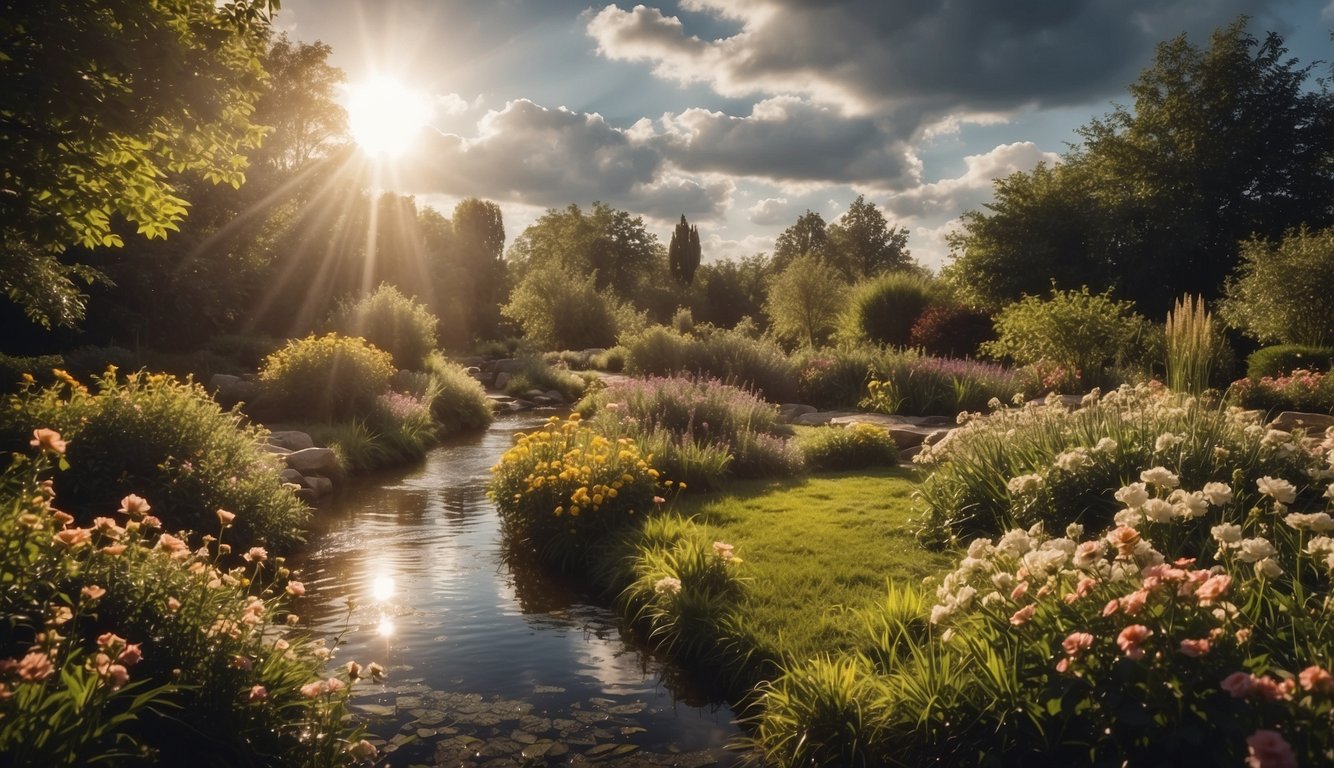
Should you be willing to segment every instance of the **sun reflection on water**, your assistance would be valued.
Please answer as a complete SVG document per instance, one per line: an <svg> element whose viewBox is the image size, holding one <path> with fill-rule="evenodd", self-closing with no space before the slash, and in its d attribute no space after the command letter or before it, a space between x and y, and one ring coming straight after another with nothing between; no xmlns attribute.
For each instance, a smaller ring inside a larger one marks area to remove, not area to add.
<svg viewBox="0 0 1334 768"><path fill-rule="evenodd" d="M393 577L381 573L374 578L371 589L372 598L377 602L385 602L395 594L395 581Z"/></svg>

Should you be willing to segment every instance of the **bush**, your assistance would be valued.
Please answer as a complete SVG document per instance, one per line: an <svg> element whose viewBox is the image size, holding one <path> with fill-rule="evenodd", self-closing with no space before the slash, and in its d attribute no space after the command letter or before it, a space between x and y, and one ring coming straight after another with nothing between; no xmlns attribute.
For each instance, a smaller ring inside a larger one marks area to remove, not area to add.
<svg viewBox="0 0 1334 768"><path fill-rule="evenodd" d="M1315 372L1327 372L1334 368L1334 347L1323 347L1300 345L1277 345L1259 349L1247 358L1247 377L1257 380L1266 377L1277 377L1299 369Z"/></svg>
<svg viewBox="0 0 1334 768"><path fill-rule="evenodd" d="M239 411L223 412L200 385L163 376L138 373L119 378L111 371L97 380L95 394L64 373L62 384L44 389L29 388L10 398L0 418L1 449L14 450L28 445L34 424L43 424L66 435L72 468L61 476L61 507L83 522L112 513L126 494L140 493L152 503L165 528L210 532L216 529L216 511L220 508L238 513L231 535L238 546L263 545L283 551L301 540L309 511L281 484L279 459L261 448L266 432L246 424Z"/></svg>
<svg viewBox="0 0 1334 768"><path fill-rule="evenodd" d="M607 290L597 290L594 275L577 276L553 265L532 269L512 292L509 302L501 310L503 315L519 324L528 340L544 349L578 349L611 346L620 333L631 331L643 325L645 319Z"/></svg>
<svg viewBox="0 0 1334 768"><path fill-rule="evenodd" d="M904 352L885 357L877 374L882 377L869 383L863 406L882 413L908 415L955 415L961 412L984 410L992 400L1009 400L1017 394L1034 388L1035 384L1029 375L996 365L967 360L925 357L912 352Z"/></svg>
<svg viewBox="0 0 1334 768"><path fill-rule="evenodd" d="M799 370L797 378L799 402L823 409L840 408L856 408L865 396L868 384L872 379L882 377L886 359L894 354L868 345L842 345L835 349L804 350L795 357Z"/></svg>
<svg viewBox="0 0 1334 768"><path fill-rule="evenodd" d="M311 336L290 342L283 348L269 355L259 373L266 399L289 417L328 420L348 419L367 412L375 406L376 399L386 391L394 369L391 356L362 339L330 333L321 337Z"/></svg>
<svg viewBox="0 0 1334 768"><path fill-rule="evenodd" d="M260 335L222 334L209 339L205 345L206 349L234 362L240 367L250 370L258 370L264 359L283 343L279 340L268 336Z"/></svg>
<svg viewBox="0 0 1334 768"><path fill-rule="evenodd" d="M852 292L843 322L845 335L850 339L881 345L906 346L910 344L913 327L922 314L935 300L935 287L929 278L910 272L892 272L871 279L856 286Z"/></svg>
<svg viewBox="0 0 1334 768"><path fill-rule="evenodd" d="M798 256L787 268L770 278L764 311L771 321L770 328L777 337L796 344L814 347L825 343L836 329L845 303L848 287L838 270L819 258L809 255Z"/></svg>
<svg viewBox="0 0 1334 768"><path fill-rule="evenodd" d="M437 327L439 320L426 306L405 295L396 287L382 283L375 291L354 301L344 299L334 311L328 324L331 329L346 336L363 338L378 348L391 354L395 367L414 370L421 370L428 355L437 348Z"/></svg>
<svg viewBox="0 0 1334 768"><path fill-rule="evenodd" d="M441 432L446 435L458 432L483 429L493 421L493 413L484 387L459 364L447 360L437 352L427 358L426 368L429 374L429 382L422 396L429 402L432 416L440 424Z"/></svg>
<svg viewBox="0 0 1334 768"><path fill-rule="evenodd" d="M518 434L515 445L504 454L493 470L489 494L496 504L507 536L536 550L544 562L566 568L581 564L589 546L636 517L651 513L659 493L663 492L658 470L652 467L632 439L610 440L582 424L577 412L565 421L553 416L540 431Z"/></svg>
<svg viewBox="0 0 1334 768"><path fill-rule="evenodd" d="M56 382L53 370L65 368L63 358L59 355L27 356L13 356L0 354L0 393L16 393L27 380L25 374L35 382L45 386Z"/></svg>
<svg viewBox="0 0 1334 768"><path fill-rule="evenodd" d="M961 358L976 356L982 344L995 340L996 334L992 319L987 313L956 305L934 304L925 308L914 323L909 339L910 344L933 356Z"/></svg>
<svg viewBox="0 0 1334 768"><path fill-rule="evenodd" d="M716 378L733 385L756 390L771 402L789 402L796 394L796 368L781 347L769 340L752 338L742 329L727 330L710 328L705 335L682 335L660 326L656 326L622 338L621 345L625 350L625 371L637 375L668 376L684 372L699 376Z"/></svg>
<svg viewBox="0 0 1334 768"><path fill-rule="evenodd" d="M358 730L347 718L347 699L355 674L329 678L323 660L328 650L303 633L285 628L287 594L302 594L303 584L288 579L280 558L271 563L263 550L251 550L244 562L221 555L222 542L165 534L126 497L124 507L136 513L127 518L100 517L88 528L73 527L51 505L56 492L65 500L64 480L81 471L77 462L51 484L51 460L60 458L60 435L38 431L46 448L36 460L16 457L0 478L0 649L0 751L13 766L83 765L101 761L130 763L150 755L159 764L176 765L198 760L200 744L207 744L209 759L222 764L321 766L353 763ZM208 529L232 544L226 521L215 515ZM167 520L177 516L160 502L153 511ZM359 754L370 754L369 744L356 744Z"/></svg>
<svg viewBox="0 0 1334 768"><path fill-rule="evenodd" d="M919 490L924 507L923 538L932 544L1041 523L1056 531L1076 521L1096 530L1108 524L1118 506L1113 490L1141 480L1141 473L1160 466L1180 477L1181 484L1198 489L1211 482L1230 483L1243 500L1256 500L1256 482L1265 475L1299 482L1314 465L1290 434L1262 429L1259 417L1142 385L1122 388L1103 397L1087 396L1085 406L1073 412L1057 401L1050 405L1033 404L973 419L935 445L926 447L914 460L934 468Z"/></svg>
<svg viewBox="0 0 1334 768"><path fill-rule="evenodd" d="M1107 382L1107 372L1134 354L1132 347L1145 325L1144 319L1133 312L1133 302L1116 302L1107 294L1092 295L1084 287L1080 292L1054 290L1049 301L1029 296L1002 309L995 319L996 340L982 345L982 353L997 359L1009 359L1020 365L1039 364L1059 368L1066 378L1065 387L1076 386L1084 390Z"/></svg>
<svg viewBox="0 0 1334 768"><path fill-rule="evenodd" d="M816 428L800 437L798 444L803 454L806 466L814 470L833 471L852 469L863 469L876 466L895 466L898 461L898 447L886 430L871 424L860 423L845 427L824 426Z"/></svg>
<svg viewBox="0 0 1334 768"><path fill-rule="evenodd" d="M590 367L596 370L612 373L619 373L625 368L627 351L623 346L617 346L594 355L590 358Z"/></svg>
<svg viewBox="0 0 1334 768"><path fill-rule="evenodd" d="M1271 413L1286 410L1334 414L1334 375L1297 369L1287 376L1265 377L1258 380L1242 379L1235 382L1229 392L1230 399L1241 407Z"/></svg>
<svg viewBox="0 0 1334 768"><path fill-rule="evenodd" d="M562 368L556 368L549 365L539 356L518 357L518 369L511 374L505 389L506 393L515 396L522 396L531 390L550 391L554 390L560 393L565 400L572 402L582 395L587 386L585 379Z"/></svg>
<svg viewBox="0 0 1334 768"><path fill-rule="evenodd" d="M1304 228L1290 233L1276 246L1258 238L1248 241L1240 247L1240 262L1234 275L1226 283L1221 313L1230 324L1261 342L1312 345L1334 345L1334 297L1328 287L1334 284L1334 228L1311 232Z"/></svg>

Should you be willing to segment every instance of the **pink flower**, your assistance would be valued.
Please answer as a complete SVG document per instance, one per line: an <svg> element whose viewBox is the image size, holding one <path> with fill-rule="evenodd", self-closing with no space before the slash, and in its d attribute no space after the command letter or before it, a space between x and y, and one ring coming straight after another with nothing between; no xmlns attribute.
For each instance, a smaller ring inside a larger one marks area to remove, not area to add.
<svg viewBox="0 0 1334 768"><path fill-rule="evenodd" d="M67 446L67 442L61 439L60 433L54 430L46 428L40 428L33 431L33 438L30 442L30 446L57 454L64 454Z"/></svg>
<svg viewBox="0 0 1334 768"><path fill-rule="evenodd" d="M1137 530L1129 526L1120 526L1107 534L1106 538L1109 543L1117 549L1120 556L1127 557L1133 555L1136 546L1140 540L1140 535Z"/></svg>
<svg viewBox="0 0 1334 768"><path fill-rule="evenodd" d="M347 686L341 679L334 677L330 677L324 682L325 690L331 694L339 692Z"/></svg>
<svg viewBox="0 0 1334 768"><path fill-rule="evenodd" d="M267 689L262 685L255 685L249 690L248 701L253 702L262 700L266 698L268 694Z"/></svg>
<svg viewBox="0 0 1334 768"><path fill-rule="evenodd" d="M1210 651L1211 646L1209 638L1204 638L1200 639L1183 639L1180 643L1179 652L1189 657L1196 658L1205 655Z"/></svg>
<svg viewBox="0 0 1334 768"><path fill-rule="evenodd" d="M122 554L126 549L126 545L122 543L118 543L116 544L108 545L101 548L100 552L114 557Z"/></svg>
<svg viewBox="0 0 1334 768"><path fill-rule="evenodd" d="M222 509L219 509L215 512L220 523L224 526L230 525L235 520L236 514Z"/></svg>
<svg viewBox="0 0 1334 768"><path fill-rule="evenodd" d="M1061 643L1066 654L1072 657L1076 656L1090 648L1095 640L1093 634L1082 632L1073 632Z"/></svg>
<svg viewBox="0 0 1334 768"><path fill-rule="evenodd" d="M313 699L323 695L326 691L325 683L322 681L314 681L301 687L300 691L302 695L309 699Z"/></svg>
<svg viewBox="0 0 1334 768"><path fill-rule="evenodd" d="M1117 599L1111 599L1105 606L1101 613L1102 617L1108 617L1116 613L1120 605L1120 601Z"/></svg>
<svg viewBox="0 0 1334 768"><path fill-rule="evenodd" d="M97 639L98 647L104 650L113 651L117 651L123 648L127 644L125 639L111 632L107 632L100 635Z"/></svg>
<svg viewBox="0 0 1334 768"><path fill-rule="evenodd" d="M1147 627L1137 624L1128 626L1119 633L1117 643L1127 657L1133 660L1141 660L1145 653L1142 643L1155 633Z"/></svg>
<svg viewBox="0 0 1334 768"><path fill-rule="evenodd" d="M1260 677L1244 672L1235 672L1223 680L1220 686L1236 698L1245 698L1254 697L1272 701L1277 701L1289 699L1295 686L1282 683L1268 676Z"/></svg>
<svg viewBox="0 0 1334 768"><path fill-rule="evenodd" d="M189 556L190 553L189 548L185 541L170 534L164 533L159 536L155 549L169 553L172 559L183 559Z"/></svg>
<svg viewBox="0 0 1334 768"><path fill-rule="evenodd" d="M122 499L121 506L117 511L135 518L141 517L149 511L151 507L146 499L135 494L130 494Z"/></svg>
<svg viewBox="0 0 1334 768"><path fill-rule="evenodd" d="M263 562L267 560L268 554L265 548L256 546L249 549L242 557L248 562Z"/></svg>
<svg viewBox="0 0 1334 768"><path fill-rule="evenodd" d="M52 510L52 517L62 528L67 526L74 522L74 517L68 513L58 510Z"/></svg>
<svg viewBox="0 0 1334 768"><path fill-rule="evenodd" d="M1318 666L1313 665L1300 672L1298 678L1303 689L1311 692L1334 693L1334 677L1329 672Z"/></svg>
<svg viewBox="0 0 1334 768"><path fill-rule="evenodd" d="M81 595L86 599L92 601L98 600L106 594L106 590L100 586L94 585L89 585L81 588Z"/></svg>
<svg viewBox="0 0 1334 768"><path fill-rule="evenodd" d="M1120 599L1119 602L1121 608L1127 615L1136 615L1142 610L1147 600L1148 594L1145 590L1138 590L1129 595Z"/></svg>
<svg viewBox="0 0 1334 768"><path fill-rule="evenodd" d="M1033 616L1036 610L1036 604L1030 604L1016 611L1009 620L1012 625L1020 626L1028 622Z"/></svg>
<svg viewBox="0 0 1334 768"><path fill-rule="evenodd" d="M1247 739L1248 753L1246 764L1249 768L1297 768L1298 763L1292 748L1280 734L1273 730L1258 730Z"/></svg>
<svg viewBox="0 0 1334 768"><path fill-rule="evenodd" d="M1217 574L1208 578L1196 589L1195 594L1201 604L1208 605L1223 595L1230 586L1231 578L1228 574Z"/></svg>
<svg viewBox="0 0 1334 768"><path fill-rule="evenodd" d="M29 653L18 663L17 672L21 680L32 682L44 680L54 672L54 666L50 658L46 653L39 651L34 651Z"/></svg>
<svg viewBox="0 0 1334 768"><path fill-rule="evenodd" d="M118 656L117 661L126 666L132 666L138 663L142 658L141 644L127 644Z"/></svg>
<svg viewBox="0 0 1334 768"><path fill-rule="evenodd" d="M65 549L71 550L76 550L91 543L91 530L82 528L74 528L60 531L53 536L53 542L57 545Z"/></svg>
<svg viewBox="0 0 1334 768"><path fill-rule="evenodd" d="M303 596L305 593L305 588L303 583L299 581L289 581L286 587L286 591L289 595L298 596Z"/></svg>
<svg viewBox="0 0 1334 768"><path fill-rule="evenodd" d="M128 682L129 678L129 674L127 668L120 664L109 664L101 674L108 680L113 691L118 690Z"/></svg>

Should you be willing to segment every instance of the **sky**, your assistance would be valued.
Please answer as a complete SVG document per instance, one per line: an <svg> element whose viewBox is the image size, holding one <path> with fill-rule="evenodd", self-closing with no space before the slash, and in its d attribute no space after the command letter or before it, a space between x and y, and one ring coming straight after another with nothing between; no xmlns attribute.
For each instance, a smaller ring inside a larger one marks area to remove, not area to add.
<svg viewBox="0 0 1334 768"><path fill-rule="evenodd" d="M960 214L990 201L993 179L1055 161L1079 140L1076 128L1130 101L1126 88L1152 61L1155 44L1183 33L1203 47L1211 31L1245 13L1253 33L1277 32L1302 64L1334 59L1334 0L759 0L683 0L636 5L567 0L284 0L275 25L297 40L330 44L332 61L355 84L378 76L395 78L430 99L432 110L427 128L386 177L385 186L449 214L456 202L472 195L501 204L510 241L547 209L604 202L638 215L665 244L679 215L699 226L705 261L771 251L775 237L809 209L833 223L859 194L882 209L891 225L907 227L913 257L934 269L948 262L947 233L957 227Z"/></svg>

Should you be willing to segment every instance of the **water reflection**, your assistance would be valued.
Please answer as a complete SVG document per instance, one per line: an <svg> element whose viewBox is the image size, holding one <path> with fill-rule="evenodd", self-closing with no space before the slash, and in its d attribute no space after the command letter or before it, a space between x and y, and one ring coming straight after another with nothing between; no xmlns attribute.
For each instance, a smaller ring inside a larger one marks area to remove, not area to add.
<svg viewBox="0 0 1334 768"><path fill-rule="evenodd" d="M388 764L481 762L478 753L514 763L576 762L591 754L602 762L650 765L655 753L667 762L731 765L735 759L719 748L736 734L732 713L713 692L662 663L624 631L619 621L574 584L536 567L530 557L503 550L497 515L484 493L491 465L510 444L514 430L535 428L542 421L500 424L488 432L433 451L419 469L385 475L346 492L318 513L321 528L297 563L311 588L300 609L325 636L342 636L339 661L380 662L390 673L386 683L362 687L355 703L362 714L378 718L372 729L392 751Z"/></svg>

